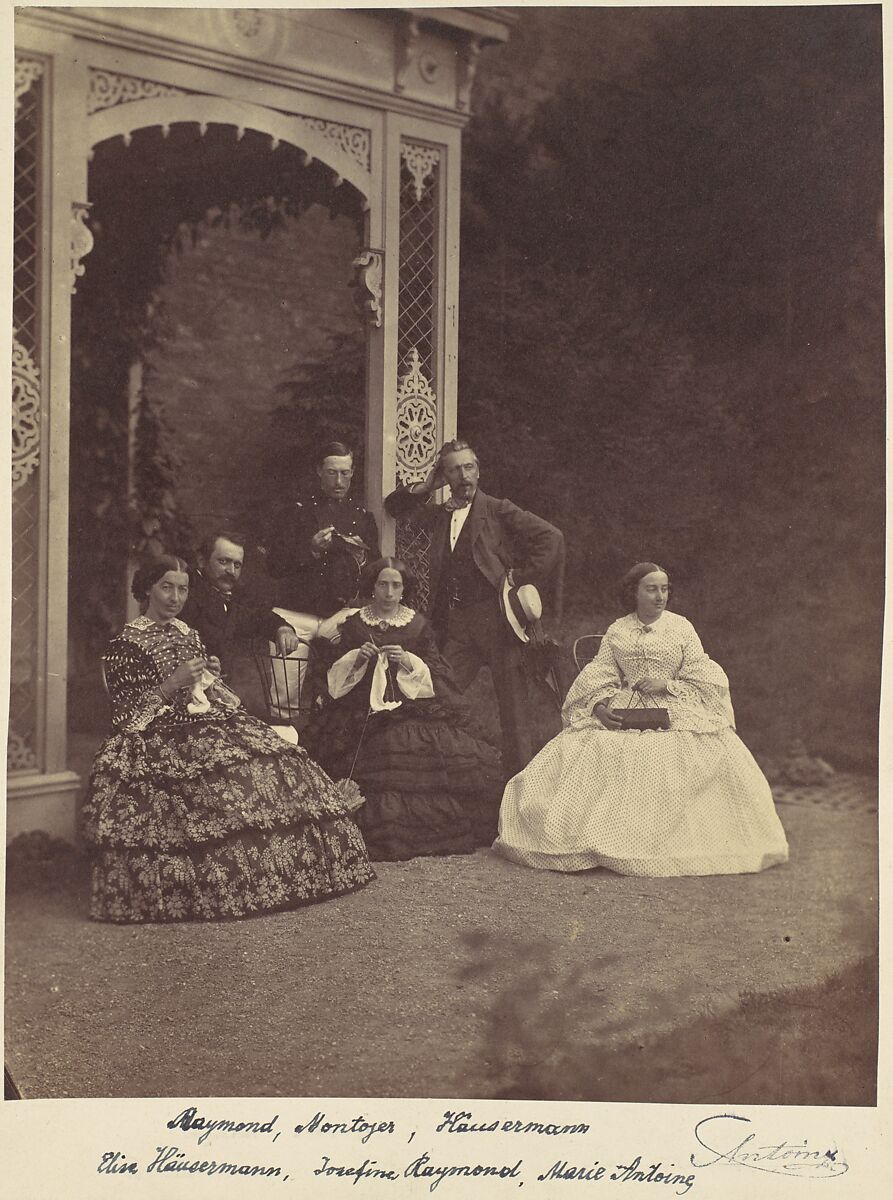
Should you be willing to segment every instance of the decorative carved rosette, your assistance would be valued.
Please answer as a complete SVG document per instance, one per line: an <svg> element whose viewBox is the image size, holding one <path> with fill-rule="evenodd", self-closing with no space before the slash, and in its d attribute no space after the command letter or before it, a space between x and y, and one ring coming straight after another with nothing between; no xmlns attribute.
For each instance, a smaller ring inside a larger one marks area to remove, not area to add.
<svg viewBox="0 0 893 1200"><path fill-rule="evenodd" d="M440 72L440 62L434 54L426 51L419 55L417 64L420 77L427 84L434 84Z"/></svg>
<svg viewBox="0 0 893 1200"><path fill-rule="evenodd" d="M92 206L90 203L72 202L71 270L71 294L76 293L76 280L84 275L86 269L81 260L93 249L94 239L91 230L86 223L86 219Z"/></svg>
<svg viewBox="0 0 893 1200"><path fill-rule="evenodd" d="M87 108L89 114L125 103L168 96L187 95L185 90L166 84L98 69L90 69Z"/></svg>
<svg viewBox="0 0 893 1200"><path fill-rule="evenodd" d="M256 57L267 56L278 48L284 37L284 31L280 17L275 10L261 9L243 9L229 8L208 10L207 16L216 34L221 35L227 44L239 53Z"/></svg>
<svg viewBox="0 0 893 1200"><path fill-rule="evenodd" d="M30 88L35 80L43 75L44 65L42 61L21 55L15 55L15 89L16 113L18 111L21 99Z"/></svg>
<svg viewBox="0 0 893 1200"><path fill-rule="evenodd" d="M399 480L404 485L423 482L435 457L437 444L437 417L436 396L422 371L418 350L414 347L410 351L406 373L400 378L396 401L396 464Z"/></svg>
<svg viewBox="0 0 893 1200"><path fill-rule="evenodd" d="M369 315L370 323L377 328L381 327L383 314L382 299L383 251L365 248L353 261L352 265L357 272L359 285L369 294L364 297L363 306Z"/></svg>
<svg viewBox="0 0 893 1200"><path fill-rule="evenodd" d="M332 143L365 171L369 172L371 163L371 134L369 130L358 127L297 114L295 119L306 128L320 135Z"/></svg>
<svg viewBox="0 0 893 1200"><path fill-rule="evenodd" d="M25 482L38 465L40 446L40 379L38 369L14 330L12 352L12 487L13 493Z"/></svg>
<svg viewBox="0 0 893 1200"><path fill-rule="evenodd" d="M263 21L261 13L255 9L233 9L231 16L233 26L241 36L249 40L258 37L263 27Z"/></svg>
<svg viewBox="0 0 893 1200"><path fill-rule="evenodd" d="M401 149L401 156L413 178L416 200L421 203L427 184L440 160L440 150L434 147L411 142L403 142Z"/></svg>

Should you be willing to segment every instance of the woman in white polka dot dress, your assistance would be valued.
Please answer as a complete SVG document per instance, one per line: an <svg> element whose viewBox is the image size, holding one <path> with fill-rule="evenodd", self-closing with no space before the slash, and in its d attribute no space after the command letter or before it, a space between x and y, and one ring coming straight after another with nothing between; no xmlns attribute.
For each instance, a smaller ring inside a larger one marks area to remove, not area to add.
<svg viewBox="0 0 893 1200"><path fill-rule="evenodd" d="M602 866L622 874L658 877L756 872L788 860L788 846L766 778L735 731L728 681L723 669L707 656L690 621L666 609L671 589L666 571L653 562L635 565L620 583L627 614L608 627L595 660L583 669L568 693L563 710L564 729L505 787L495 851L517 863L537 868L571 872ZM669 730L624 730L612 711L643 702L669 710Z"/></svg>

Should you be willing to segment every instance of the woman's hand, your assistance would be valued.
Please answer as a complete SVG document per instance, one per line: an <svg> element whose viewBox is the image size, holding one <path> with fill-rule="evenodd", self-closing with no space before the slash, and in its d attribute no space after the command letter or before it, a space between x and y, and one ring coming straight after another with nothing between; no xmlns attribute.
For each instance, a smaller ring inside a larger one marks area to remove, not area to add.
<svg viewBox="0 0 893 1200"><path fill-rule="evenodd" d="M669 680L664 678L652 677L646 677L638 682L634 689L647 696L655 696L666 692Z"/></svg>
<svg viewBox="0 0 893 1200"><path fill-rule="evenodd" d="M205 660L201 658L194 658L180 664L170 676L161 684L161 692L169 698L176 692L184 688L191 688L199 681L206 666Z"/></svg>
<svg viewBox="0 0 893 1200"><path fill-rule="evenodd" d="M358 657L363 661L367 661L377 656L379 649L374 643L368 641L357 648Z"/></svg>
<svg viewBox="0 0 893 1200"><path fill-rule="evenodd" d="M399 667L401 666L409 668L409 658L401 645L384 645L382 648L386 656L390 666Z"/></svg>
<svg viewBox="0 0 893 1200"><path fill-rule="evenodd" d="M221 660L216 656L211 655L207 661L207 668L214 676L219 678L222 672Z"/></svg>
<svg viewBox="0 0 893 1200"><path fill-rule="evenodd" d="M618 729L622 728L622 722L619 718L615 717L606 703L598 703L593 710L593 714L606 728L613 729Z"/></svg>

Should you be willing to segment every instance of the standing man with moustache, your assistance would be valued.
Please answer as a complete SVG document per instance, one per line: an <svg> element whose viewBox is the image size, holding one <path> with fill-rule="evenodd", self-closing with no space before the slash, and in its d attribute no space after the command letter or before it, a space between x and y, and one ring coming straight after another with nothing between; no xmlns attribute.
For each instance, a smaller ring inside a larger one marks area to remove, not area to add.
<svg viewBox="0 0 893 1200"><path fill-rule="evenodd" d="M197 631L209 655L219 658L224 674L231 675L236 642L264 638L275 643L280 654L288 655L298 648L299 640L292 627L273 611L248 599L238 588L244 562L244 538L239 534L224 530L216 530L203 540L197 554L197 570L191 572L188 596L179 618Z"/></svg>
<svg viewBox="0 0 893 1200"><path fill-rule="evenodd" d="M386 511L394 517L415 516L431 529L430 598L428 615L459 688L464 692L485 664L491 668L498 703L503 744L503 768L510 777L520 771L536 752L521 642L504 616L499 599L529 583L541 591L551 617L559 616L565 543L560 529L505 499L490 497L479 488L479 459L467 441L454 439L442 447L436 463L424 483L396 489L385 500ZM443 486L450 487L451 498L443 505L434 504L434 493Z"/></svg>

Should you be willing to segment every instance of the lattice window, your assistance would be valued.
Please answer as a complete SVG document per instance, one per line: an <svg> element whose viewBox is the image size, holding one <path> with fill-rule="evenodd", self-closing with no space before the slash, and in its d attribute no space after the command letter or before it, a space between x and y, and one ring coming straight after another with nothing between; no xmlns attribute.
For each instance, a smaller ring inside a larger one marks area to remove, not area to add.
<svg viewBox="0 0 893 1200"><path fill-rule="evenodd" d="M413 348L418 352L422 372L429 381L433 381L436 370L436 321L437 311L439 161L430 157L437 152L407 143L404 148L401 170L398 363L402 373Z"/></svg>
<svg viewBox="0 0 893 1200"><path fill-rule="evenodd" d="M421 610L426 609L430 598L429 581L431 545L431 536L428 530L409 519L401 519L397 521L395 543L396 555L404 561L416 577L417 581L415 607Z"/></svg>
<svg viewBox="0 0 893 1200"><path fill-rule="evenodd" d="M15 123L14 234L13 321L21 342L31 356L35 358L39 335L38 270L37 262L39 239L39 181L42 134L42 76L32 78L29 88L19 97Z"/></svg>
<svg viewBox="0 0 893 1200"><path fill-rule="evenodd" d="M397 476L401 485L423 480L435 456L437 440L437 403L432 386L437 374L437 333L440 154L436 148L405 141L401 156L399 293L398 347ZM429 598L428 581L431 545L429 532L411 520L400 519L396 526L396 553L406 561L418 579L417 605L425 608Z"/></svg>
<svg viewBox="0 0 893 1200"><path fill-rule="evenodd" d="M40 491L39 468L40 434L40 203L43 107L43 72L40 60L24 59L17 60L14 180L13 346L12 501L12 640L10 682L10 723L8 745L8 764L10 771L37 769L38 687L37 682L40 543Z"/></svg>

